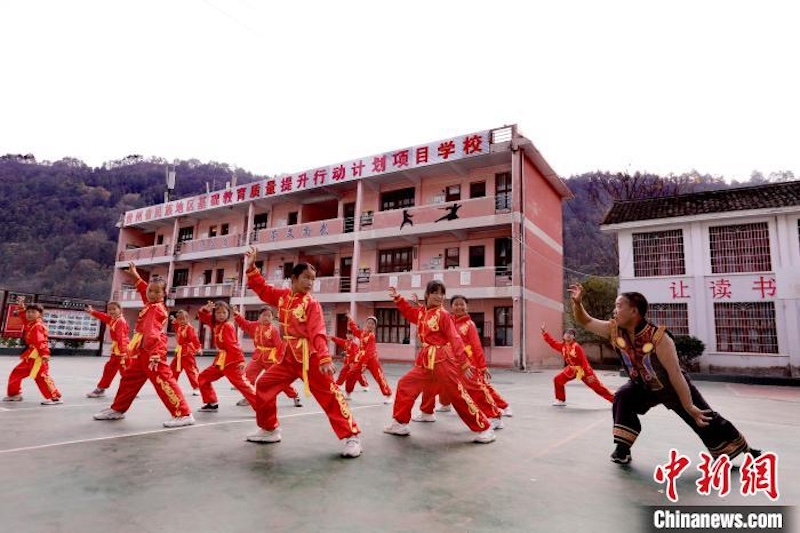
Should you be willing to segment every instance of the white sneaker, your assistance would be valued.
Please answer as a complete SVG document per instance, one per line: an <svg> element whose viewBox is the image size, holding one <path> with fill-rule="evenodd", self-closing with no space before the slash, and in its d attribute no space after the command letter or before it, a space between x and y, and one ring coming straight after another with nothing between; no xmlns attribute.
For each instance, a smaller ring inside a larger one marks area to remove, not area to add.
<svg viewBox="0 0 800 533"><path fill-rule="evenodd" d="M281 431L280 427L278 427L271 431L260 428L254 433L247 436L246 440L250 442L261 443L276 443L281 441Z"/></svg>
<svg viewBox="0 0 800 533"><path fill-rule="evenodd" d="M435 412L450 412L452 409L451 405L441 405L435 409Z"/></svg>
<svg viewBox="0 0 800 533"><path fill-rule="evenodd" d="M561 407L567 406L566 405L566 401L556 399L552 404L552 406Z"/></svg>
<svg viewBox="0 0 800 533"><path fill-rule="evenodd" d="M493 429L489 428L489 429L476 433L476 434L473 440L474 442L483 444L488 443L495 441L496 437Z"/></svg>
<svg viewBox="0 0 800 533"><path fill-rule="evenodd" d="M198 389L193 389L192 394L192 396L200 396L200 390Z"/></svg>
<svg viewBox="0 0 800 533"><path fill-rule="evenodd" d="M341 456L344 457L354 458L360 456L362 452L362 449L358 435L352 435L352 436L342 440L344 441L344 447Z"/></svg>
<svg viewBox="0 0 800 533"><path fill-rule="evenodd" d="M298 396L293 399L294 405L296 407L302 407L303 405L300 396Z"/></svg>
<svg viewBox="0 0 800 533"><path fill-rule="evenodd" d="M383 403L386 405L391 404L393 400L392 397L393 396L384 396Z"/></svg>
<svg viewBox="0 0 800 533"><path fill-rule="evenodd" d="M113 410L112 408L108 408L92 416L96 420L119 420L125 418L125 413Z"/></svg>
<svg viewBox="0 0 800 533"><path fill-rule="evenodd" d="M2 402L19 402L23 400L23 398L22 394L17 394L15 395L7 396L3 398Z"/></svg>
<svg viewBox="0 0 800 533"><path fill-rule="evenodd" d="M507 408L503 410L502 416L509 417L513 417L513 413L511 408L509 405Z"/></svg>
<svg viewBox="0 0 800 533"><path fill-rule="evenodd" d="M383 432L390 434L400 436L406 436L410 435L410 431L407 424L398 423L394 418L391 425L384 428Z"/></svg>
<svg viewBox="0 0 800 533"><path fill-rule="evenodd" d="M495 430L499 430L504 428L504 424L501 417L496 417L498 418L490 418L489 420L491 429Z"/></svg>
<svg viewBox="0 0 800 533"><path fill-rule="evenodd" d="M241 398L236 404L236 406L240 406L241 407L246 406L250 406L250 404L246 398Z"/></svg>
<svg viewBox="0 0 800 533"><path fill-rule="evenodd" d="M94 390L89 393L85 394L87 398L101 398L105 397L105 389L99 388L95 388Z"/></svg>
<svg viewBox="0 0 800 533"><path fill-rule="evenodd" d="M416 422L435 422L436 418L434 413L420 412L412 416L412 420Z"/></svg>
<svg viewBox="0 0 800 533"><path fill-rule="evenodd" d="M192 425L196 422L192 414L184 416L176 416L171 419L164 422L162 426L169 428L174 428L187 426Z"/></svg>
<svg viewBox="0 0 800 533"><path fill-rule="evenodd" d="M369 392L370 390L369 386L365 386L362 388L362 392Z"/></svg>
<svg viewBox="0 0 800 533"><path fill-rule="evenodd" d="M61 405L64 403L62 399L60 397L58 398L53 398L45 400L41 402L40 401L41 405L49 406L54 405Z"/></svg>

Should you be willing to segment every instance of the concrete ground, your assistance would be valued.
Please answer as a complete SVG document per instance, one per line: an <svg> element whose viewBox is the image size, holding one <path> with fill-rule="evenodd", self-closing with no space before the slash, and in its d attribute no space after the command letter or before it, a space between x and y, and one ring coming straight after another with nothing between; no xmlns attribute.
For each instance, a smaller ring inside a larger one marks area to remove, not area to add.
<svg viewBox="0 0 800 533"><path fill-rule="evenodd" d="M438 414L436 423L411 423L412 436L404 438L381 433L391 418L391 405L384 405L378 391L356 392L350 405L362 430L363 456L350 460L339 458L340 445L313 399L296 409L286 397L278 398L284 442L263 446L243 441L255 428L253 411L234 405L240 396L223 380L216 385L221 400L219 413L195 413L197 425L169 430L160 425L168 416L148 382L123 421L94 421L91 415L110 405L111 399L88 399L84 396L98 380L105 358L62 357L52 361L52 373L65 398L64 406L39 406L41 398L32 380L24 380L24 402L0 404L0 531L19 533L158 532L229 533L261 531L324 532L635 532L645 530L643 505L669 505L663 486L653 481L654 466L666 463L673 447L693 461L677 482L680 505L798 505L800 491L800 388L711 382L697 382L709 402L744 433L753 446L777 453L780 497L775 503L762 493L742 497L737 476L727 497L699 495L695 488L701 443L679 418L659 406L643 418L643 432L633 451L633 464L624 467L611 463L611 406L579 382L567 386L568 407L551 407L554 370L532 373L496 370L493 382L514 408L494 444L478 445L454 413ZM601 379L613 390L625 381L616 372L599 372ZM387 365L386 372L393 387L407 368L403 365ZM18 359L1 357L0 374L5 378ZM193 409L201 407L200 397L188 397ZM212 359L201 359L204 368Z"/></svg>

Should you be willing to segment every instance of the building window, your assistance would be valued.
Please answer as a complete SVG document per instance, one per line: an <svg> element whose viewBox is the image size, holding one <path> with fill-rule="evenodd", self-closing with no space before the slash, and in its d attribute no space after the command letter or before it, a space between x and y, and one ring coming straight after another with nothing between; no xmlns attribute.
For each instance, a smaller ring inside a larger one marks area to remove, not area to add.
<svg viewBox="0 0 800 533"><path fill-rule="evenodd" d="M469 268L480 268L485 266L485 246L469 246Z"/></svg>
<svg viewBox="0 0 800 533"><path fill-rule="evenodd" d="M379 273L404 272L412 271L412 247L404 248L384 250L379 251Z"/></svg>
<svg viewBox="0 0 800 533"><path fill-rule="evenodd" d="M762 272L771 270L769 231L767 222L749 224L709 227L709 242L712 273L719 273Z"/></svg>
<svg viewBox="0 0 800 533"><path fill-rule="evenodd" d="M217 269L216 272L216 276L215 283L218 284L222 284L224 281L224 269Z"/></svg>
<svg viewBox="0 0 800 533"><path fill-rule="evenodd" d="M717 348L718 352L774 353L778 353L778 346L774 302L746 302L739 303L726 302L714 304L715 325Z"/></svg>
<svg viewBox="0 0 800 533"><path fill-rule="evenodd" d="M227 223L223 223L222 225L221 223L220 234L221 235L228 235L229 233L229 224Z"/></svg>
<svg viewBox="0 0 800 533"><path fill-rule="evenodd" d="M253 322L258 320L260 313L261 313L259 309L254 309L256 310L245 310L244 316L245 320Z"/></svg>
<svg viewBox="0 0 800 533"><path fill-rule="evenodd" d="M395 190L381 193L381 211L413 207L415 204L415 188L410 188Z"/></svg>
<svg viewBox="0 0 800 533"><path fill-rule="evenodd" d="M406 344L410 343L410 327L408 322L402 315L398 309L387 309L376 309L376 316L378 323L376 330L376 339L378 343L387 343Z"/></svg>
<svg viewBox="0 0 800 533"><path fill-rule="evenodd" d="M188 269L175 269L173 273L173 280L172 287L188 286L189 271Z"/></svg>
<svg viewBox="0 0 800 533"><path fill-rule="evenodd" d="M210 226L208 230L208 237L211 238L216 237L217 235L217 226Z"/></svg>
<svg viewBox="0 0 800 533"><path fill-rule="evenodd" d="M290 212L289 214L288 212L287 224L290 225L296 225L298 222L298 212Z"/></svg>
<svg viewBox="0 0 800 533"><path fill-rule="evenodd" d="M447 186L445 190L445 202L450 202L457 201L461 199L461 187L459 183L455 185Z"/></svg>
<svg viewBox="0 0 800 533"><path fill-rule="evenodd" d="M512 307L508 306L502 307L494 307L494 313L495 325L494 336L495 346L513 346L513 314Z"/></svg>
<svg viewBox="0 0 800 533"><path fill-rule="evenodd" d="M253 229L256 230L264 229L268 227L268 213L255 214L253 221L254 222Z"/></svg>
<svg viewBox="0 0 800 533"><path fill-rule="evenodd" d="M183 227L179 229L178 238L178 242L182 242L189 241L193 239L193 232L194 228L191 226L187 227Z"/></svg>
<svg viewBox="0 0 800 533"><path fill-rule="evenodd" d="M203 282L206 286L207 285L211 284L212 278L212 270L208 269L209 270L204 270L203 275Z"/></svg>
<svg viewBox="0 0 800 533"><path fill-rule="evenodd" d="M632 237L633 251L634 277L666 276L685 275L685 262L683 236L682 229L665 231L642 233L633 233Z"/></svg>
<svg viewBox="0 0 800 533"><path fill-rule="evenodd" d="M657 325L662 325L675 335L689 335L688 308L687 304L659 303L649 303L647 315L648 320Z"/></svg>
<svg viewBox="0 0 800 533"><path fill-rule="evenodd" d="M162 245L164 242L164 236L163 234L159 234L156 238L156 245Z"/></svg>
<svg viewBox="0 0 800 533"><path fill-rule="evenodd" d="M454 248L446 248L445 250L444 269L453 268L458 268L460 265L460 248L456 247Z"/></svg>
<svg viewBox="0 0 800 533"><path fill-rule="evenodd" d="M470 183L470 198L481 198L486 196L486 181L476 182Z"/></svg>
<svg viewBox="0 0 800 533"><path fill-rule="evenodd" d="M470 312L469 314L472 320L475 324L481 341L482 346L487 346L484 333L485 329L485 320L483 312L475 313Z"/></svg>
<svg viewBox="0 0 800 533"><path fill-rule="evenodd" d="M495 176L496 210L510 210L512 206L512 198L511 193L512 189L511 174L510 172L496 173Z"/></svg>

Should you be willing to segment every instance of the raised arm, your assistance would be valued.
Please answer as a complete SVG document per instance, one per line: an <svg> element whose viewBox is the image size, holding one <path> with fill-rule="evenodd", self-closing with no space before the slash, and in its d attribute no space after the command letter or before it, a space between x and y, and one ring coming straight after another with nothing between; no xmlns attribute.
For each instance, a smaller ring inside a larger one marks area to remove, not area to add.
<svg viewBox="0 0 800 533"><path fill-rule="evenodd" d="M399 294L395 287L389 287L389 294L390 296L401 313L408 321L414 324L417 324L419 319L419 307L411 304Z"/></svg>
<svg viewBox="0 0 800 533"><path fill-rule="evenodd" d="M609 321L603 320L599 320L590 316L586 311L582 304L583 288L579 283L570 286L569 290L572 300L573 316L576 322L585 329L601 337L605 338L609 338Z"/></svg>

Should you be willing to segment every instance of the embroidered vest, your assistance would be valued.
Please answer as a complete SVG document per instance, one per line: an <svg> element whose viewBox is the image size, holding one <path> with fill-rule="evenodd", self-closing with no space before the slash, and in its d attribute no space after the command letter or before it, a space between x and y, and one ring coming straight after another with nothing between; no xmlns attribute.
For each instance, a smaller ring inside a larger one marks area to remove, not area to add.
<svg viewBox="0 0 800 533"><path fill-rule="evenodd" d="M613 347L624 364L629 377L635 382L641 386L652 391L660 391L670 384L668 376L666 371L655 356L655 348L662 339L666 329L664 326L656 326L648 322L640 330L636 332L633 339L629 338L628 331L618 327L616 321L612 319L610 323L610 339Z"/></svg>

